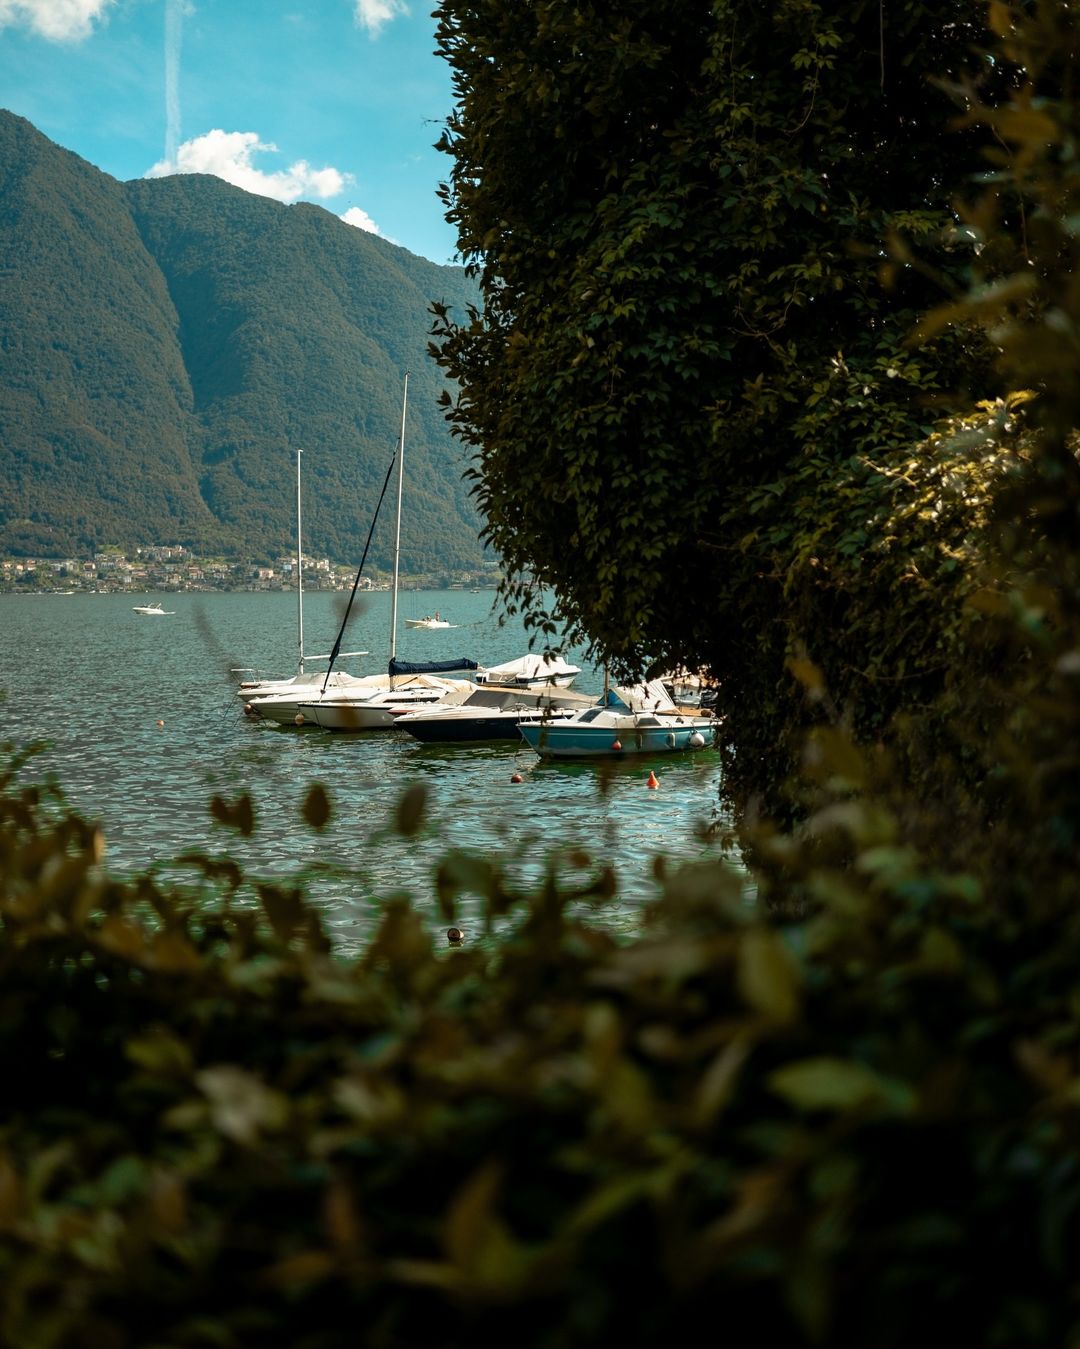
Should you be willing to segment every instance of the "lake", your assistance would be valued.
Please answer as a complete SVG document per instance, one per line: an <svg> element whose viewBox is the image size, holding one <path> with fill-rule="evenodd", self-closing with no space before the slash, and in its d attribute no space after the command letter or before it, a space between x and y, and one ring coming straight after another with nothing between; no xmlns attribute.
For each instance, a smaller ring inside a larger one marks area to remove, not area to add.
<svg viewBox="0 0 1080 1349"><path fill-rule="evenodd" d="M658 853L676 861L720 856L720 845L705 835L719 808L719 756L714 750L616 763L543 763L524 745L423 746L400 730L337 735L314 728L283 728L244 717L235 689L239 666L276 678L296 672L297 598L285 592L185 593L174 595L0 595L0 673L6 741L17 746L39 738L49 742L38 771L54 771L72 805L103 824L108 868L118 876L165 864L187 848L233 854L257 877L301 877L344 953L354 951L371 935L387 896L408 892L434 931L445 929L434 898L431 864L448 848L468 849L495 859L522 885L540 876L556 844L559 874L584 879L602 862L615 867L620 894L600 915L601 924L620 935L636 931L642 905L656 896L651 863ZM529 642L518 619L501 625L492 609L494 591L403 591L399 596L397 656L406 660L441 660L463 655L490 665L525 654ZM369 656L340 663L355 674L386 671L391 594L358 595L342 650L367 649ZM304 600L305 650L326 654L335 641L346 595L312 591ZM242 841L211 818L207 803L216 792L231 800L246 790L254 800L257 831ZM403 788L418 781L428 788L429 809L421 834L406 840L387 832ZM314 780L324 784L334 809L328 827L316 833L299 816L306 789ZM600 694L603 676L571 650L566 656L584 669L573 687ZM466 897L459 908L458 925L479 934L479 899ZM438 611L454 628L415 631L402 623ZM131 606L157 599L174 615L138 616ZM651 768L661 781L658 791L644 786Z"/></svg>

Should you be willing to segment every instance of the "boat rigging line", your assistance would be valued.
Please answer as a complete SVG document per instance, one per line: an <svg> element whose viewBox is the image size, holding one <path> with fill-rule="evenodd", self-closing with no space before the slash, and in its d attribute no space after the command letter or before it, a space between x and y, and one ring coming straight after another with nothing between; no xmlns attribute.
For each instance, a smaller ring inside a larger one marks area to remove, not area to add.
<svg viewBox="0 0 1080 1349"><path fill-rule="evenodd" d="M362 556L344 613L338 634L328 659L328 665L320 694L325 693L328 681L343 640L351 609L363 572L379 513L396 464L404 437L405 415L405 403L403 399L401 432L389 465L372 519ZM407 396L409 374L405 372L405 396ZM397 556L395 552L395 581L396 579Z"/></svg>

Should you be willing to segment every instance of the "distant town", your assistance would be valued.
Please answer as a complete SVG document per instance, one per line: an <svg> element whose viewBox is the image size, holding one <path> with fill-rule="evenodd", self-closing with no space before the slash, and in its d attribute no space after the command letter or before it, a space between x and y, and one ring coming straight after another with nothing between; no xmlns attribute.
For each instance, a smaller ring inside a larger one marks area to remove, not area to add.
<svg viewBox="0 0 1080 1349"><path fill-rule="evenodd" d="M139 593L155 591L267 591L296 589L296 556L279 558L269 564L200 558L183 546L145 546L126 552L118 548L107 548L87 558L21 558L0 560L0 592L65 593L78 591L98 593ZM400 589L494 589L500 576L497 564L470 571L450 571L399 577ZM333 563L329 559L303 555L303 585L305 590L349 590L354 583L356 568ZM360 577L361 590L390 590L391 574L373 568L371 574Z"/></svg>

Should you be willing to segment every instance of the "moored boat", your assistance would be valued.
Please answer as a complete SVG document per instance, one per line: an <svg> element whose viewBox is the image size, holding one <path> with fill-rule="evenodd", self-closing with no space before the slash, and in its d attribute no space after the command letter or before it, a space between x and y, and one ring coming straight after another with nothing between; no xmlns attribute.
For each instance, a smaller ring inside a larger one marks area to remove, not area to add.
<svg viewBox="0 0 1080 1349"><path fill-rule="evenodd" d="M331 655L307 656L304 646L303 570L301 472L301 452L298 448L296 458L296 564L298 665L296 675L272 679L241 679L236 694L245 700L245 715L254 715L251 704L254 700L281 695L285 696L287 705L282 708L280 716L270 714L268 705L263 705L265 710L260 714L285 723L293 721L298 710L288 702L288 695L312 696L317 689L354 688L363 685L365 679L332 668ZM305 672L305 661L331 661L329 671ZM334 656L356 657L369 655L366 650L341 653L335 651ZM256 673L249 668L236 668L231 673L243 675Z"/></svg>
<svg viewBox="0 0 1080 1349"><path fill-rule="evenodd" d="M459 743L496 740L521 741L520 722L533 720L550 721L572 716L586 707L594 705L594 700L585 695L564 693L553 696L521 689L484 686L475 689L464 701L456 705L439 704L399 716L394 724L424 743Z"/></svg>
<svg viewBox="0 0 1080 1349"><path fill-rule="evenodd" d="M533 652L522 657L479 671L476 677L478 683L534 689L556 687L567 688L581 672L580 668L567 662L560 657L546 657Z"/></svg>
<svg viewBox="0 0 1080 1349"><path fill-rule="evenodd" d="M711 716L684 713L679 709L659 681L610 690L601 701L571 717L549 724L538 724L523 720L519 725L520 735L542 758L616 757L646 753L664 754L703 748L713 741L716 722Z"/></svg>
<svg viewBox="0 0 1080 1349"><path fill-rule="evenodd" d="M451 702L465 698L475 686L468 680L441 679L430 676L421 676L414 680L394 687L381 689L367 697L343 696L298 704L298 713L305 723L336 732L389 729L395 725L398 717L421 706Z"/></svg>
<svg viewBox="0 0 1080 1349"><path fill-rule="evenodd" d="M246 698L244 709L246 715L258 720L272 721L282 725L302 725L311 720L308 716L301 720L301 703L308 704L369 697L386 690L389 681L385 675L351 676L336 671L331 674L331 682L323 689L324 673L308 673L279 682L276 686L266 685L254 689L241 691Z"/></svg>

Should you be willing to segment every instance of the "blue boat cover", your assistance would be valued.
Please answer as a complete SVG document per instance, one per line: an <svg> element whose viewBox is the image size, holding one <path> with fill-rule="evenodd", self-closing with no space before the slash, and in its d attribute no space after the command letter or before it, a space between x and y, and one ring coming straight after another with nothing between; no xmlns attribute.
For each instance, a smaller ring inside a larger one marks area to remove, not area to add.
<svg viewBox="0 0 1080 1349"><path fill-rule="evenodd" d="M408 662L392 659L389 663L389 674L391 678L400 675L413 675L446 673L462 670L475 670L479 668L475 660L462 658L457 660L437 662Z"/></svg>

